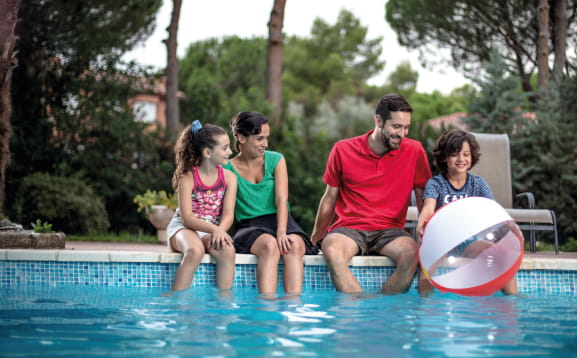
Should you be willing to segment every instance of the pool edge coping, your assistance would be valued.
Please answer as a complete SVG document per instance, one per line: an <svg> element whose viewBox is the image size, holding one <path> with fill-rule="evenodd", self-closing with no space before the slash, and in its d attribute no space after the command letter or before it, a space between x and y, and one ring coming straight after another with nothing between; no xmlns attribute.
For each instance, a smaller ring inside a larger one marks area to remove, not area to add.
<svg viewBox="0 0 577 358"><path fill-rule="evenodd" d="M130 262L153 263L179 263L182 257L180 253L169 252L94 250L38 249L33 250L27 249L0 249L0 261L44 261L67 262ZM577 259L567 258L538 258L524 256L520 269L525 270L560 270L577 271ZM394 262L387 257L377 256L356 256L350 261L350 266L394 266ZM304 265L313 266L326 265L326 261L322 255L305 255L304 260ZM245 264L249 265L257 263L257 256L250 254L236 254L236 264ZM202 259L201 263L215 263L214 258L207 254Z"/></svg>

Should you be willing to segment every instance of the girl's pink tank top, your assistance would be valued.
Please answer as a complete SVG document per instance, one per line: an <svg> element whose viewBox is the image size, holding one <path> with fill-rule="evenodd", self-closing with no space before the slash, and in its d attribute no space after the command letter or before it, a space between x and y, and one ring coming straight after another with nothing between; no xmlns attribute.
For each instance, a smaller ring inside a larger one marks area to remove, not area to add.
<svg viewBox="0 0 577 358"><path fill-rule="evenodd" d="M226 188L226 183L224 175L224 169L220 166L218 166L218 177L215 183L209 187L203 183L198 172L198 167L193 167L193 177L195 185L192 194L192 211L195 216L207 222L217 225L219 224L223 206L223 201Z"/></svg>

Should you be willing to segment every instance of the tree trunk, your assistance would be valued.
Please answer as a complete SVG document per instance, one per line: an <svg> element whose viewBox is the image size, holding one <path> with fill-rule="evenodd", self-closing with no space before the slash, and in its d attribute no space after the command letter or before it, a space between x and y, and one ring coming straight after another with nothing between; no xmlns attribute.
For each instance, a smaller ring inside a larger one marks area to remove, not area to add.
<svg viewBox="0 0 577 358"><path fill-rule="evenodd" d="M5 184L5 172L10 160L10 146L11 130L10 119L12 110L11 95L10 91L11 87L11 79L13 70L17 65L17 59L14 52L14 49L17 39L14 33L17 19L20 0L0 0L0 152L0 218L4 216Z"/></svg>
<svg viewBox="0 0 577 358"><path fill-rule="evenodd" d="M267 74L266 95L269 102L273 107L272 121L274 126L279 126L281 122L282 108L282 85L281 80L283 56L283 47L282 30L284 18L284 12L286 0L274 0L273 8L271 12L270 19L268 24L269 30L267 66Z"/></svg>
<svg viewBox="0 0 577 358"><path fill-rule="evenodd" d="M552 37L553 39L554 61L552 75L554 81L558 82L562 79L564 68L566 64L566 41L569 22L568 24L567 0L552 0L552 17L553 21L552 28L553 33Z"/></svg>
<svg viewBox="0 0 577 358"><path fill-rule="evenodd" d="M169 34L168 38L165 42L167 49L166 85L166 129L168 137L171 138L175 136L179 126L179 104L177 95L178 89L178 79L179 67L177 55L177 44L178 26L182 1L180 0L173 0L173 10L170 24L167 29Z"/></svg>
<svg viewBox="0 0 577 358"><path fill-rule="evenodd" d="M549 7L548 0L539 0L538 11L539 36L538 39L538 54L537 58L538 68L538 85L539 89L547 88L549 76L548 58L549 52L549 41L550 37L549 32Z"/></svg>

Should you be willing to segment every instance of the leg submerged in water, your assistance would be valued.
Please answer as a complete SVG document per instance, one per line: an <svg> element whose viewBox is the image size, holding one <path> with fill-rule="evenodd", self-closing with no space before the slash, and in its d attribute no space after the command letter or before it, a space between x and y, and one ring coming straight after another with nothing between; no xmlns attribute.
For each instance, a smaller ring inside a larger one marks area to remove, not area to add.
<svg viewBox="0 0 577 358"><path fill-rule="evenodd" d="M351 271L348 265L350 261L359 251L357 244L353 240L346 236L341 234L330 234L322 241L322 250L331 274L332 281L338 291L349 293L362 292L362 289L358 281Z"/></svg>
<svg viewBox="0 0 577 358"><path fill-rule="evenodd" d="M385 283L382 289L382 293L389 294L403 293L408 291L413 280L418 264L417 254L418 249L416 241L411 236L401 236L388 243L380 250L379 254L388 257L396 263L396 269Z"/></svg>

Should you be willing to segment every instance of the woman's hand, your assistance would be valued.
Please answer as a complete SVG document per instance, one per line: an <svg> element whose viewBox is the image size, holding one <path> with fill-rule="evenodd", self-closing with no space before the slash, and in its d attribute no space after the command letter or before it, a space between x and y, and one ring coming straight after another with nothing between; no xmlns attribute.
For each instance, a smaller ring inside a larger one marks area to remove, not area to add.
<svg viewBox="0 0 577 358"><path fill-rule="evenodd" d="M277 233L277 242L280 252L281 255L284 255L288 253L292 247L293 241L285 232L280 232L282 233Z"/></svg>

